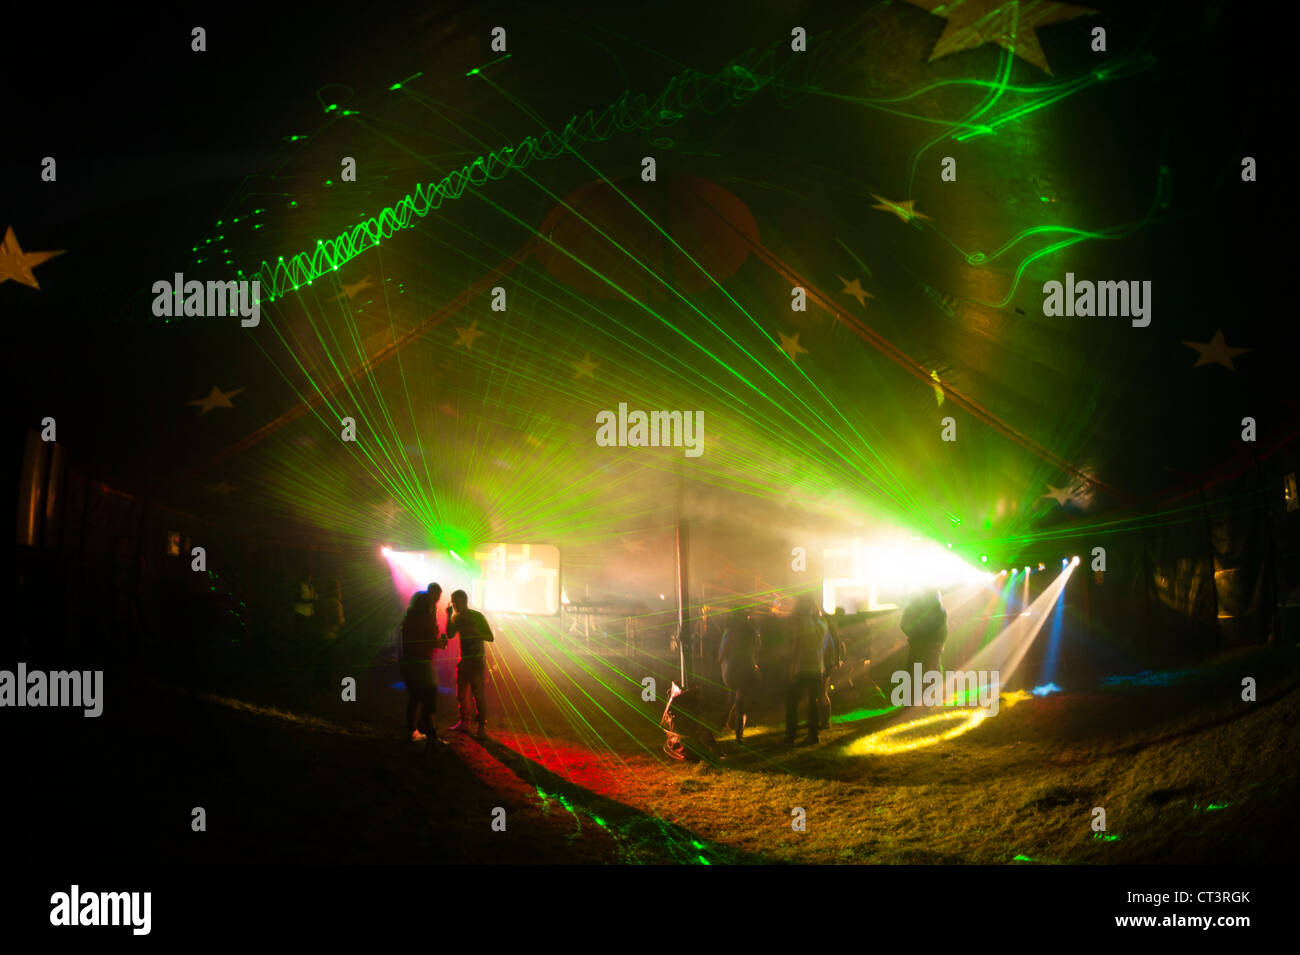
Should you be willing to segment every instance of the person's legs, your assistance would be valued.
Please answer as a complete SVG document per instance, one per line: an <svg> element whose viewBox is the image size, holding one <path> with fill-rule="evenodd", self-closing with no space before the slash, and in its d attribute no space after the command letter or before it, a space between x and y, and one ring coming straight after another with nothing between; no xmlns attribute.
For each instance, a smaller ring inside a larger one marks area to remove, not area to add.
<svg viewBox="0 0 1300 955"><path fill-rule="evenodd" d="M797 712L802 686L797 678L791 678L787 684L786 691L786 724L785 735L787 742L794 743L797 733L798 720Z"/></svg>
<svg viewBox="0 0 1300 955"><path fill-rule="evenodd" d="M940 695L942 700L944 683L941 665L941 654L942 646L937 644L926 647L922 657L923 674L928 674L932 672L938 672L940 680Z"/></svg>
<svg viewBox="0 0 1300 955"><path fill-rule="evenodd" d="M487 719L486 697L485 690L486 660L476 660L473 666L470 677L470 684L473 694L478 728L481 733L485 728Z"/></svg>
<svg viewBox="0 0 1300 955"><path fill-rule="evenodd" d="M420 709L421 705L419 693L417 689L408 687L408 701L406 711L406 718L408 734L414 733L417 729L420 716Z"/></svg>
<svg viewBox="0 0 1300 955"><path fill-rule="evenodd" d="M753 691L752 680L736 690L735 695L735 716L736 722L735 737L737 741L741 741L746 724L750 698Z"/></svg>
<svg viewBox="0 0 1300 955"><path fill-rule="evenodd" d="M436 704L437 692L437 687L425 687L420 692L421 710L419 730L431 739L437 736Z"/></svg>
<svg viewBox="0 0 1300 955"><path fill-rule="evenodd" d="M822 684L821 677L811 676L805 679L804 683L809 705L809 715L808 724L809 730L808 737L813 744L819 741L820 701Z"/></svg>
<svg viewBox="0 0 1300 955"><path fill-rule="evenodd" d="M463 659L457 663L457 694L459 718L458 726L463 729L467 729L470 721L468 710L468 696L470 689L469 668L471 661Z"/></svg>

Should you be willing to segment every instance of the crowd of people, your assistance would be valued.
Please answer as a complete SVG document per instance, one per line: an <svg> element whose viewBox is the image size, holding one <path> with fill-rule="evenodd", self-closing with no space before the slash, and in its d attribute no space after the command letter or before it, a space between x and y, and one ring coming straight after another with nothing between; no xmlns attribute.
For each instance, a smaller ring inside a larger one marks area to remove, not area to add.
<svg viewBox="0 0 1300 955"><path fill-rule="evenodd" d="M835 617L828 617L817 609L811 597L805 595L797 598L793 612L781 629L784 646L777 661L784 690L787 742L795 742L798 726L798 710L803 700L808 701L805 742L818 743L820 731L829 727L831 712L830 688L833 675L845 664L848 652L838 624L844 617L840 607ZM730 692L730 704L724 725L734 731L736 740L741 742L763 678L760 663L762 639L759 629L744 609L735 609L728 615L726 628L722 634L717 656L723 684Z"/></svg>
<svg viewBox="0 0 1300 955"><path fill-rule="evenodd" d="M765 682L779 685L785 712L785 740L792 745L798 739L800 709L805 711L803 743L818 744L822 732L830 727L833 683L841 673L843 682L869 693L874 701L884 698L865 670L870 653L869 644L859 643L852 654L846 637L846 617L843 607L828 616L809 595L800 595L789 617L757 617L744 609L731 610L717 640L704 643L729 696L724 724L741 742ZM466 591L455 590L445 605L443 624L438 619L443 590L435 581L411 596L400 626L399 666L407 694L406 729L411 741L441 743L437 725L438 676L434 653L446 649L451 639L459 639L456 687L459 719L450 729L468 733L473 724L475 739L486 739L488 712L485 689L487 666L486 643L496 640L484 613L469 607ZM340 663L336 658L339 635L345 624L340 581L331 578L322 597L316 591L310 571L299 578L294 608L294 653L315 674L318 686L327 684ZM901 627L909 643L908 667L919 661L925 670L939 669L946 632L946 613L939 593L930 589L913 596L902 613Z"/></svg>
<svg viewBox="0 0 1300 955"><path fill-rule="evenodd" d="M791 615L779 624L770 616L761 628L744 608L731 611L716 654L721 678L731 697L724 724L742 742L748 720L753 711L765 670L780 682L785 705L785 740L793 745L798 737L800 708L806 705L804 743L818 744L821 731L829 729L832 709L831 690L839 673L850 686L856 680L872 702L885 698L869 677L870 645L859 645L853 661L845 632L845 610L838 607L830 617L817 607L809 594L797 598ZM908 668L918 661L926 671L942 669L941 655L947 634L945 609L938 590L924 590L912 596L904 610L900 626L908 640ZM764 654L765 633L770 633L769 646Z"/></svg>

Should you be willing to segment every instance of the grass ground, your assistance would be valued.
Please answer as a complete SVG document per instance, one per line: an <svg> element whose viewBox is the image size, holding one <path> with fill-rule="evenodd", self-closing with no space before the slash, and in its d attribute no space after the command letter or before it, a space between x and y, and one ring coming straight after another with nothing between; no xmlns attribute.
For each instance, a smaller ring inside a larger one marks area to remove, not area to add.
<svg viewBox="0 0 1300 955"><path fill-rule="evenodd" d="M154 843L162 856L179 861L974 863L1011 864L1232 863L1287 862L1298 846L1292 813L1300 795L1294 758L1300 733L1299 668L1294 650L1264 647L1226 653L1200 668L1020 700L957 738L892 755L854 755L864 737L913 714L900 711L838 722L816 747L787 747L775 712L762 712L743 745L727 740L719 764L673 764L658 751L664 735L654 725L662 705L640 704L644 718L630 721L597 695L599 679L561 699L501 679L492 700L500 713L486 745L454 733L445 748L400 739L404 694L389 684L390 673L378 666L360 685L364 701L352 704L317 698L306 708L279 709L222 695L143 688L138 719L148 724L147 693L158 692L182 718L141 730L140 749L168 753L166 772L148 798L155 813L180 814L184 823ZM197 841L187 827L190 804L208 809L211 840ZM1259 701L1241 702L1243 676L1257 678ZM507 831L493 832L489 818L497 806L506 809ZM791 827L795 807L806 811L806 832ZM1105 809L1105 832L1092 829L1095 807ZM167 738L183 726L188 741L178 745ZM451 697L444 695L443 727L449 722Z"/></svg>

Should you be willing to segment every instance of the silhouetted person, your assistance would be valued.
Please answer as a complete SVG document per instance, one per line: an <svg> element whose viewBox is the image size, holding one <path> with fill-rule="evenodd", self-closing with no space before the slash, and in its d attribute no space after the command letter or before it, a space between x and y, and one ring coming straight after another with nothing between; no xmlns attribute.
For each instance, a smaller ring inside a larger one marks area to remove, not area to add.
<svg viewBox="0 0 1300 955"><path fill-rule="evenodd" d="M727 628L722 636L718 657L723 684L731 691L731 703L727 718L726 725L731 726L734 717L735 739L741 742L757 681L758 634L744 610L736 609L729 615Z"/></svg>
<svg viewBox="0 0 1300 955"><path fill-rule="evenodd" d="M938 589L927 589L914 596L907 604L902 615L900 627L908 639L909 647L908 669L912 669L915 663L920 662L924 674L933 671L942 672L942 652L947 635L946 614Z"/></svg>
<svg viewBox="0 0 1300 955"><path fill-rule="evenodd" d="M824 650L827 634L817 614L811 597L805 595L798 598L790 622L790 634L787 648L786 715L786 742L793 744L797 735L799 702L806 697L808 705L808 732L806 742L819 743L819 723L818 704L823 691L824 667Z"/></svg>
<svg viewBox="0 0 1300 955"><path fill-rule="evenodd" d="M705 676L707 680L714 683L718 682L721 676L719 668L721 660L720 653L720 648L723 631L717 613L712 613L707 616L703 622L701 637L701 646L704 662L707 669Z"/></svg>
<svg viewBox="0 0 1300 955"><path fill-rule="evenodd" d="M346 621L344 615L341 600L341 585L338 579L330 579L326 591L326 595L320 603L320 622L322 639L329 643L337 639Z"/></svg>
<svg viewBox="0 0 1300 955"><path fill-rule="evenodd" d="M485 695L486 655L485 642L494 642L494 636L482 612L468 608L467 595L462 589L451 594L451 604L456 614L449 619L446 636L448 640L454 636L460 637L460 658L457 668L457 684L459 711L459 719L452 729L468 733L470 718L468 698L472 692L477 723L476 739L485 739L487 714Z"/></svg>
<svg viewBox="0 0 1300 955"><path fill-rule="evenodd" d="M319 644L316 648L317 662L317 679L321 686L329 686L331 675L339 661L338 639L345 622L341 599L341 585L337 579L330 579L327 585L325 597L318 602L317 611L314 618L319 628Z"/></svg>
<svg viewBox="0 0 1300 955"><path fill-rule="evenodd" d="M309 632L313 624L318 595L313 585L313 574L309 569L298 579L294 607L295 633L301 636Z"/></svg>
<svg viewBox="0 0 1300 955"><path fill-rule="evenodd" d="M407 724L412 742L430 738L438 742L436 720L437 680L433 657L434 650L446 646L445 638L440 640L436 618L436 602L442 591L433 583L434 592L419 591L413 595L402 622L400 669L408 691Z"/></svg>
<svg viewBox="0 0 1300 955"><path fill-rule="evenodd" d="M824 669L821 698L819 704L819 724L821 729L829 729L832 712L830 693L832 679L845 660L845 648L835 621L827 617L823 612L819 612L818 619L825 632L823 648ZM842 609L837 609L836 613L842 615Z"/></svg>
<svg viewBox="0 0 1300 955"><path fill-rule="evenodd" d="M299 693L308 691L313 678L312 667L316 652L315 642L316 632L315 612L318 596L313 584L313 573L308 570L297 580L293 619L293 627L289 641L290 646L291 666L295 672L293 677Z"/></svg>

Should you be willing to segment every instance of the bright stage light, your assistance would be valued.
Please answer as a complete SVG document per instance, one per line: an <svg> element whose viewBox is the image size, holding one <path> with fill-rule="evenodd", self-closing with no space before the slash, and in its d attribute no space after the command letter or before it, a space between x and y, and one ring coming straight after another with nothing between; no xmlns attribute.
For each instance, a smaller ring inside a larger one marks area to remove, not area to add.
<svg viewBox="0 0 1300 955"><path fill-rule="evenodd" d="M1072 564L1075 565L1079 564L1080 560L1079 556L1075 555L1072 559Z"/></svg>
<svg viewBox="0 0 1300 955"><path fill-rule="evenodd" d="M856 602L859 608L872 611L895 609L905 600L910 592L920 588L950 589L962 585L984 585L987 581L987 575L958 556L947 546L914 538L884 536L868 541L855 537L845 546L824 549L823 609L831 613L835 608Z"/></svg>
<svg viewBox="0 0 1300 955"><path fill-rule="evenodd" d="M489 611L550 616L558 613L561 605L560 568L560 551L554 545L493 543L485 545L472 555L479 566L479 573L471 587L471 602Z"/></svg>
<svg viewBox="0 0 1300 955"><path fill-rule="evenodd" d="M382 546L381 549L381 555L385 557L390 557L392 554L392 550L386 546Z"/></svg>
<svg viewBox="0 0 1300 955"><path fill-rule="evenodd" d="M1042 561L1038 565L1038 570L1040 571L1044 571L1045 569L1045 565Z"/></svg>
<svg viewBox="0 0 1300 955"><path fill-rule="evenodd" d="M1026 574L1031 573L1031 569L1030 566L1026 565L1023 569Z"/></svg>
<svg viewBox="0 0 1300 955"><path fill-rule="evenodd" d="M988 563L988 556L986 555L981 555L980 558L981 563L985 563L984 564Z"/></svg>

